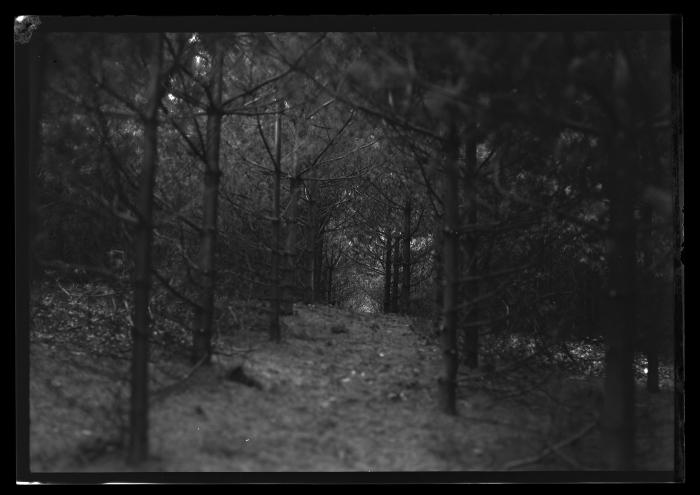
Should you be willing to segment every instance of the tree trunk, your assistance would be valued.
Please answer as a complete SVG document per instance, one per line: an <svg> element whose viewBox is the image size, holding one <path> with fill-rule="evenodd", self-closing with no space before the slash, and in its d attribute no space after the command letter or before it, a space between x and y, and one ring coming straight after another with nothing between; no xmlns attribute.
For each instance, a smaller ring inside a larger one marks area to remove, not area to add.
<svg viewBox="0 0 700 495"><path fill-rule="evenodd" d="M162 92L160 77L162 61L161 36L156 34L151 36L152 51L147 106L144 116L144 153L138 200L138 221L135 234L135 254L134 325L132 329L133 344L131 366L130 431L128 458L129 463L136 464L143 462L148 456L148 404L149 400L148 385L149 380L148 371L150 327L148 312L150 285L152 234L153 193L157 164L157 111Z"/></svg>
<svg viewBox="0 0 700 495"><path fill-rule="evenodd" d="M319 261L318 249L320 233L320 214L318 204L318 184L316 180L311 180L308 185L309 203L309 233L310 269L310 278L309 282L310 294L310 303L319 303L320 270L318 265Z"/></svg>
<svg viewBox="0 0 700 495"><path fill-rule="evenodd" d="M193 336L192 361L196 363L203 361L209 364L211 357L211 343L214 312L216 235L217 231L218 203L218 191L221 172L219 165L220 156L222 82L224 52L216 40L213 44L213 61L211 71L211 100L207 118L206 157L204 180L203 205L203 233L201 243L201 270L204 277L203 291L200 305L198 326L195 328Z"/></svg>
<svg viewBox="0 0 700 495"><path fill-rule="evenodd" d="M632 470L634 461L634 375L633 371L635 318L636 230L634 210L636 192L634 171L635 165L629 150L637 150L624 129L631 123L630 113L631 109L626 102L625 81L620 80L616 85L616 92L613 96L617 111L618 127L614 127L609 143L609 162L604 186L610 198L610 213L608 243L608 265L609 285L607 295L606 343L604 404L601 424L609 468L617 470ZM624 54L618 46L616 57L616 66L625 67Z"/></svg>
<svg viewBox="0 0 700 495"><path fill-rule="evenodd" d="M411 251L411 199L409 195L404 206L404 224L402 237L403 241L402 266L401 306L401 311L406 314L409 314L410 287L411 275L410 271L411 267L411 261L410 257Z"/></svg>
<svg viewBox="0 0 700 495"><path fill-rule="evenodd" d="M444 277L443 254L443 217L439 216L436 220L435 224L437 227L434 234L433 247L433 262L434 284L435 291L434 298L434 304L433 327L436 334L440 332L442 321L442 313L444 294Z"/></svg>
<svg viewBox="0 0 700 495"><path fill-rule="evenodd" d="M647 371L646 388L648 392L653 393L659 392L659 367L658 344L657 334L658 330L656 327L658 321L654 318L649 318L645 325L643 342L647 363ZM643 253L643 261L644 265L643 270L644 276L649 282L646 287L646 292L653 292L655 289L653 267L652 269L653 246L651 242L651 234L653 225L652 220L652 209L650 205L643 205L641 215L641 225L648 237L642 241Z"/></svg>
<svg viewBox="0 0 700 495"><path fill-rule="evenodd" d="M324 245L324 230L319 226L320 230L316 230L315 234L313 268L313 295L314 303L323 303L325 291L324 290L323 257Z"/></svg>
<svg viewBox="0 0 700 495"><path fill-rule="evenodd" d="M281 175L281 115L284 103L280 100L278 104L278 110L275 122L274 140L275 152L273 183L273 211L272 230L273 238L272 263L272 284L273 282L271 305L271 318L269 335L271 340L277 342L281 341L280 323L279 322L281 306L281 287L280 266L282 245L281 244L281 224L280 197Z"/></svg>
<svg viewBox="0 0 700 495"><path fill-rule="evenodd" d="M391 296L391 312L398 313L399 291L399 271L401 263L400 256L400 236L396 235L394 238L393 257L392 291Z"/></svg>
<svg viewBox="0 0 700 495"><path fill-rule="evenodd" d="M306 189L308 196L309 211L308 216L304 230L306 243L305 250L305 267L303 291L304 291L304 304L310 304L314 303L314 259L316 238L317 222L317 217L313 184L309 184ZM311 183L318 182L311 179Z"/></svg>
<svg viewBox="0 0 700 495"><path fill-rule="evenodd" d="M283 302L280 314L289 315L293 314L293 304L295 297L296 252L295 251L297 239L297 209L300 192L303 181L297 176L290 177L290 203L288 209L287 234L285 250L286 265L284 287L283 286L284 293Z"/></svg>
<svg viewBox="0 0 700 495"><path fill-rule="evenodd" d="M469 136L466 143L466 185L465 190L467 214L469 224L474 225L478 224L478 213L477 209L475 179L477 160L477 144L475 136ZM473 323L479 320L477 303L468 307L466 317L467 324L464 329L463 352L463 361L466 366L473 369L478 368L479 344L479 327ZM479 287L478 282L475 278L479 275L476 260L476 254L478 246L478 238L475 230L466 235L466 274L475 280L465 282L465 300L474 302L479 296Z"/></svg>
<svg viewBox="0 0 700 495"><path fill-rule="evenodd" d="M335 305L333 290L333 267L330 263L327 268L327 301L329 305Z"/></svg>
<svg viewBox="0 0 700 495"><path fill-rule="evenodd" d="M391 294L392 272L392 236L390 232L387 232L386 237L385 267L384 303L384 312L389 313L391 309Z"/></svg>
<svg viewBox="0 0 700 495"><path fill-rule="evenodd" d="M313 303L313 254L314 250L313 247L314 243L313 230L313 225L308 224L304 230L304 234L306 242L303 259L303 280L302 285L303 303L308 305Z"/></svg>
<svg viewBox="0 0 700 495"><path fill-rule="evenodd" d="M616 169L610 174L614 177L609 181L610 201L610 233L608 254L609 286L607 296L607 304L606 353L605 402L602 421L607 443L608 461L612 469L627 470L632 468L634 452L634 387L633 364L635 251L633 206L631 184L631 178L625 172L627 156L619 157L620 153L613 153L614 158L608 166ZM625 143L620 143L617 147L622 147Z"/></svg>
<svg viewBox="0 0 700 495"><path fill-rule="evenodd" d="M451 123L446 152L447 157L444 169L444 236L443 247L444 275L443 318L441 332L441 340L445 369L445 375L439 379L439 392L441 408L447 414L456 415L456 389L458 364L457 341L457 313L456 308L459 295L458 282L459 227L458 194L457 144L455 124Z"/></svg>

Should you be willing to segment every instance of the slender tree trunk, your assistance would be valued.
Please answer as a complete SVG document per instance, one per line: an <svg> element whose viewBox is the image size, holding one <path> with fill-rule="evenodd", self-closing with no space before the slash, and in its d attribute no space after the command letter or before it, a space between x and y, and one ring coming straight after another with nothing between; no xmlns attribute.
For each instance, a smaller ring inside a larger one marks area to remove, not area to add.
<svg viewBox="0 0 700 495"><path fill-rule="evenodd" d="M647 370L646 389L651 393L659 392L659 358L658 354L657 321L655 318L649 318L645 325L642 321L644 329L643 347L647 360ZM645 289L647 293L655 291L654 275L652 267L653 247L651 243L652 221L652 209L650 205L643 205L641 213L641 225L648 237L642 241L643 257L643 270L644 278L649 281Z"/></svg>
<svg viewBox="0 0 700 495"><path fill-rule="evenodd" d="M293 304L295 297L296 248L297 234L297 213L298 201L303 181L297 176L290 177L290 204L288 210L288 220L286 244L285 250L286 264L286 275L284 283L284 294L281 314L285 315L289 315L293 314Z"/></svg>
<svg viewBox="0 0 700 495"><path fill-rule="evenodd" d="M324 299L324 284L323 263L324 241L324 234L323 227L317 224L317 228L315 232L313 266L313 295L314 303L323 303Z"/></svg>
<svg viewBox="0 0 700 495"><path fill-rule="evenodd" d="M605 397L602 418L602 427L605 441L608 464L611 469L624 470L632 469L634 456L634 396L633 353L634 326L635 231L634 226L632 177L629 173L629 158L623 151L627 143L620 132L611 145L608 181L606 187L610 195L610 226L608 244L608 270L609 284L606 296L606 316Z"/></svg>
<svg viewBox="0 0 700 495"><path fill-rule="evenodd" d="M466 185L465 189L467 214L469 224L475 226L478 222L478 213L477 209L475 180L477 155L477 144L475 136L469 136L466 143ZM466 366L473 369L478 367L479 359L479 326L472 324L479 320L478 305L473 303L467 310L466 319L467 323L472 323L465 326L464 335L463 361ZM474 279L478 276L478 269L476 261L476 254L478 246L477 232L470 232L466 238L466 257L465 261L467 268L466 272L468 277L475 278L465 283L465 300L470 301L478 300L479 295L479 288L478 281Z"/></svg>
<svg viewBox="0 0 700 495"><path fill-rule="evenodd" d="M440 333L442 325L442 314L444 295L444 277L443 254L443 246L444 240L443 235L444 221L441 215L436 220L435 224L437 227L434 234L433 249L433 262L434 284L435 291L434 296L434 305L433 326L436 335Z"/></svg>
<svg viewBox="0 0 700 495"><path fill-rule="evenodd" d="M659 380L659 359L658 350L654 345L649 345L646 350L647 364L647 371L648 369L646 387L648 392L653 393L657 393L660 391Z"/></svg>
<svg viewBox="0 0 700 495"><path fill-rule="evenodd" d="M402 237L403 241L402 266L401 306L401 311L407 315L410 309L409 304L410 297L411 271L411 214L412 208L410 195L406 201L404 207L404 224Z"/></svg>
<svg viewBox="0 0 700 495"><path fill-rule="evenodd" d="M149 69L150 73L147 106L144 117L144 152L138 199L138 221L135 234L135 277L134 302L135 310L132 337L133 341L131 367L130 430L128 461L132 464L142 463L149 455L148 434L148 407L149 397L148 384L149 380L148 371L150 327L148 312L150 285L152 234L153 193L157 164L157 112L162 93L160 74L162 62L161 35L155 34L150 36L152 47L152 56Z"/></svg>
<svg viewBox="0 0 700 495"><path fill-rule="evenodd" d="M384 312L389 313L391 309L391 295L392 273L392 235L389 230L386 235L385 269L384 302Z"/></svg>
<svg viewBox="0 0 700 495"><path fill-rule="evenodd" d="M608 143L609 149L609 160L605 187L610 199L610 212L608 246L608 264L609 284L607 296L606 357L605 395L601 423L609 467L616 470L633 470L634 458L634 436L635 432L633 359L634 355L636 256L636 228L634 214L636 191L634 171L637 167L632 156L636 147L625 131L632 121L630 114L632 110L627 103L626 82L623 76L616 82L613 96L616 107L618 124ZM617 72L624 76L622 70L626 65L623 52L618 45L615 62Z"/></svg>
<svg viewBox="0 0 700 495"><path fill-rule="evenodd" d="M317 222L316 202L315 189L313 185L317 181L311 180L307 186L309 210L305 228L304 230L306 242L305 253L305 265L304 304L310 304L314 303L314 259L316 238ZM312 179L316 177L311 170Z"/></svg>
<svg viewBox="0 0 700 495"><path fill-rule="evenodd" d="M304 272L302 288L303 292L303 302L308 305L313 303L313 257L314 249L313 224L307 224L304 230L306 244L304 250Z"/></svg>
<svg viewBox="0 0 700 495"><path fill-rule="evenodd" d="M394 238L393 255L393 268L392 283L391 306L391 312L398 313L399 291L399 271L401 263L400 256L400 236L396 235Z"/></svg>
<svg viewBox="0 0 700 495"><path fill-rule="evenodd" d="M329 305L335 305L333 290L333 265L329 264L327 268L327 300Z"/></svg>
<svg viewBox="0 0 700 495"><path fill-rule="evenodd" d="M279 321L281 309L281 288L280 265L282 255L281 232L280 190L281 182L281 115L283 108L283 103L281 100L278 105L278 110L275 123L275 130L274 139L275 153L273 183L273 216L272 227L273 241L272 264L272 279L273 284L271 306L270 339L278 343L281 339L280 325Z"/></svg>
<svg viewBox="0 0 700 495"><path fill-rule="evenodd" d="M608 255L609 285L607 296L606 357L605 400L602 422L607 444L608 461L611 468L625 470L632 468L634 453L634 387L633 364L635 254L635 240L633 206L633 193L631 186L631 177L625 173L627 157L613 151L613 158L608 166L612 168L609 184L610 198L610 233ZM621 140L616 148L624 146Z"/></svg>
<svg viewBox="0 0 700 495"><path fill-rule="evenodd" d="M647 373L646 388L649 393L659 393L659 333L662 319L652 318L646 318L638 326L643 329L643 350L646 356L647 364ZM642 274L648 282L645 292L653 295L657 286L653 267L654 249L652 238L654 225L653 218L653 207L647 203L642 206L640 222L643 234L640 239L642 248L643 260ZM646 165L645 169L644 182L650 184L659 182L663 183L663 179L659 180L658 173L661 168L656 145L654 133L651 129L646 129L646 139L640 141L640 153L644 156ZM647 302L646 307L652 307ZM650 303L654 300L647 299Z"/></svg>
<svg viewBox="0 0 700 495"><path fill-rule="evenodd" d="M309 203L309 229L308 227L309 236L308 240L309 244L310 260L310 277L309 281L310 299L310 303L318 303L320 299L318 289L320 281L320 275L318 253L318 249L320 233L320 215L318 203L318 184L316 180L311 180L308 185Z"/></svg>
<svg viewBox="0 0 700 495"><path fill-rule="evenodd" d="M211 357L211 344L214 315L215 271L215 263L218 205L218 191L221 172L219 164L220 156L222 82L224 52L216 40L213 45L213 61L211 71L211 100L207 117L206 156L203 199L203 233L201 243L201 268L204 278L203 291L200 304L200 318L193 335L192 362L197 363L203 360L209 364Z"/></svg>
<svg viewBox="0 0 700 495"><path fill-rule="evenodd" d="M459 296L458 273L459 239L458 170L456 161L458 144L457 142L455 124L452 122L446 150L447 157L444 169L444 237L443 247L444 271L443 319L441 331L441 341L445 367L445 373L439 382L439 392L441 408L445 413L453 415L457 414L456 405L456 391L458 364L457 341L457 303Z"/></svg>
<svg viewBox="0 0 700 495"><path fill-rule="evenodd" d="M480 268L476 269L478 273L486 274L490 273L491 268L492 256L495 243L496 237L493 233L489 236L487 244L485 242L484 258ZM485 293L490 291L493 287L485 282L480 288ZM499 334L499 330L493 328L493 324L489 324L488 331L495 331ZM497 324L507 328L508 323L508 318L501 323Z"/></svg>

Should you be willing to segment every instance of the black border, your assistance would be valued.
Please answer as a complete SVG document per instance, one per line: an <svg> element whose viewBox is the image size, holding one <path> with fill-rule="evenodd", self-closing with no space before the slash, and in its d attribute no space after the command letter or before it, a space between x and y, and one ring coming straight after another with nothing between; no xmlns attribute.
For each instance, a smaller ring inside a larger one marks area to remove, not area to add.
<svg viewBox="0 0 700 495"><path fill-rule="evenodd" d="M685 273L682 232L684 231L684 216L680 208L685 208L684 202L685 198L684 127L684 75L685 59L683 23L680 17L673 18L671 37L671 95L673 136L674 178L673 216L674 230L674 248L675 252L673 261L674 283L674 355L675 359L674 382L675 388L674 392L675 430L674 469L680 479L685 479L686 468L685 449L685 424L686 412L685 395L686 369L685 346L685 295L684 291Z"/></svg>
<svg viewBox="0 0 700 495"><path fill-rule="evenodd" d="M15 369L16 481L62 484L87 484L121 482L136 482L194 484L245 483L264 484L276 483L331 484L376 483L384 484L461 483L501 482L506 483L667 483L685 481L685 439L677 436L675 471L627 472L594 471L584 472L553 471L491 472L449 472L247 473L178 473L156 472L92 473L33 473L29 471L28 372L28 324L29 306L28 233L26 222L28 211L28 169L22 165L29 161L29 113L29 63L34 43L22 44L15 42L13 51L15 75L14 108L15 169L14 173L15 267ZM421 14L411 15L340 15L158 16L40 16L39 32L67 32L244 31L464 31L498 32L519 31L617 31L672 30L673 68L682 83L684 60L682 49L685 39L682 14L673 12L632 10L615 13L593 13L573 14L554 10L533 15L526 12L477 12L448 15ZM684 355L684 342L680 333L682 308L677 300L676 327L676 351ZM684 389L685 363L677 373L682 381L677 384L676 407L685 405ZM678 112L673 116L682 127L683 92L675 93ZM682 137L678 132L674 137L682 155ZM677 430L685 425L685 415L677 418ZM678 252L676 266L681 271L684 263ZM680 178L680 187L684 187L684 179Z"/></svg>
<svg viewBox="0 0 700 495"><path fill-rule="evenodd" d="M240 473L155 472L151 473L33 473L30 480L41 482L90 484L95 483L132 482L210 484L245 483L260 484L363 484L367 483L396 484L474 483L570 483L575 482L598 483L671 483L675 481L674 473L669 471L649 471L629 472L595 471L578 472L574 471L548 471L478 472L472 472L262 472Z"/></svg>
<svg viewBox="0 0 700 495"><path fill-rule="evenodd" d="M476 12L465 14L341 15L284 15L206 16L189 15L171 16L39 16L42 24L39 28L44 32L78 31L107 32L192 31L291 31L307 31L311 32L332 31L341 32L358 31L412 31L416 32L435 31L487 31L491 32L522 31L585 31L670 30L671 13L638 13L575 14L556 12L534 14L525 12Z"/></svg>

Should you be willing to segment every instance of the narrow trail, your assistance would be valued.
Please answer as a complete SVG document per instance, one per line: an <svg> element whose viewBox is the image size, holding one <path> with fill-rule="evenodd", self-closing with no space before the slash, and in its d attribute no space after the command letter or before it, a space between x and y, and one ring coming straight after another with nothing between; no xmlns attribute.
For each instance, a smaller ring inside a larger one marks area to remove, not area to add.
<svg viewBox="0 0 700 495"><path fill-rule="evenodd" d="M197 369L183 385L152 405L150 417L153 460L148 469L168 471L305 471L476 470L490 468L487 443L502 435L494 425L477 424L462 417L448 417L436 410L435 381L442 368L439 349L410 327L407 317L350 313L336 308L299 306L293 316L284 317L284 341L280 344L268 342L263 332L241 330L235 335L219 335L213 365ZM110 433L103 425L91 424L89 407L106 401L110 380L104 375L91 374L90 365L111 368L125 375L128 362L92 361L87 353L71 350L70 362L58 357L67 353L34 341L32 345L32 460L39 470L114 471L125 470L117 451L88 460L66 456L66 451L79 450ZM238 366L260 385L260 389L226 379L228 371ZM254 348L242 356L226 351L246 346ZM189 365L182 363L173 365L182 375ZM55 395L61 396L63 410L55 408Z"/></svg>
<svg viewBox="0 0 700 495"><path fill-rule="evenodd" d="M589 469L598 458L598 430L588 431L584 439L576 439L576 454L556 451L540 459L537 455L590 422L582 412L588 399L583 390L574 403L582 410L555 409L545 400L503 400L512 390L500 394L481 383L479 373L462 375L457 416L447 416L437 409L436 381L443 371L440 349L413 326L407 317L353 313L330 307L297 306L293 316L283 317L283 342L269 343L265 330L242 329L218 334L213 364L194 369L185 357L154 357L151 388L155 391L150 414L150 448L153 460L139 470L177 472L312 471L492 471L516 464L522 470L578 469L571 455L586 458ZM32 339L30 362L30 458L33 471L115 472L128 470L119 443L112 441L117 430L125 431L128 402L128 359L97 358L77 341L65 341L53 336L51 342L36 336ZM651 399L660 411L669 394ZM658 444L650 444L650 459L656 463ZM522 387L523 379L512 386L517 394ZM574 384L567 383L564 388L576 393ZM231 370L239 371L232 381Z"/></svg>
<svg viewBox="0 0 700 495"><path fill-rule="evenodd" d="M284 318L287 330L285 341L280 345L265 343L249 356L243 369L262 384L262 390L235 383L212 379L206 373L200 374L196 383L189 386L187 392L154 411L153 417L155 446L161 441L163 459L172 470L255 471L344 471L479 469L485 465L476 455L467 466L439 455L446 445L444 436L463 426L458 418L449 418L435 411L434 384L441 362L438 347L424 344L405 318L355 314L324 307L312 309L301 307L297 315ZM228 368L234 363L219 359L219 367ZM202 413L194 416L189 413L198 403ZM191 455L193 443L201 455Z"/></svg>

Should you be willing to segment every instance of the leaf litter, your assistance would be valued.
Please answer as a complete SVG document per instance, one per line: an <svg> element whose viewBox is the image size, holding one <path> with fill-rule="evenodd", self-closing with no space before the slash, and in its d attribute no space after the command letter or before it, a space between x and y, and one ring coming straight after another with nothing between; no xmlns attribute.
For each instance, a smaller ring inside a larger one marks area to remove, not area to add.
<svg viewBox="0 0 700 495"><path fill-rule="evenodd" d="M280 345L267 341L267 335L259 330L226 331L220 324L213 363L194 370L184 356L163 353L152 365L152 389L157 390L174 381L183 382L152 403L150 417L152 458L147 469L159 471L367 471L500 470L521 458L527 460L591 419L583 414L564 425L560 416L572 417L565 411L536 409L542 400L504 400L479 372L462 372L457 417L447 416L437 409L436 384L443 365L437 344L413 329L409 318L395 315L363 315L332 307L299 305L292 316L283 317L284 339ZM30 462L34 471L128 471L123 461L128 412L128 362L119 356L94 358L94 339L66 338L67 328L75 325L75 310L63 303L66 316L50 330L45 319L37 319L32 328L30 363ZM572 456L588 458L578 466L596 468L598 436L595 430L584 437L527 465L523 469L572 469ZM647 461L654 469L670 469L664 457L650 450ZM662 410L671 393L653 398L656 405L643 411ZM668 415L652 419L669 429ZM643 445L652 450L660 444L658 440ZM662 442L664 452L674 447ZM102 338L103 346L113 342Z"/></svg>

